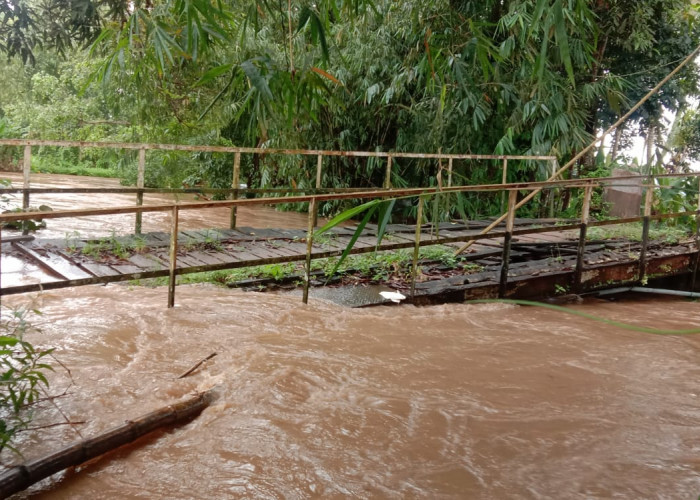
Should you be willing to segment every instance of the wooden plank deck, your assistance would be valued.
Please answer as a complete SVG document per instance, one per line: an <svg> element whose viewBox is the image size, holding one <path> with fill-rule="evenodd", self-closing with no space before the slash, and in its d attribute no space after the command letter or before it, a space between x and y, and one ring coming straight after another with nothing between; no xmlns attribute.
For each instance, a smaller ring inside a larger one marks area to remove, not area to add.
<svg viewBox="0 0 700 500"><path fill-rule="evenodd" d="M159 232L136 236L130 235L97 240L64 239L60 240L36 238L30 241L3 242L3 251L30 261L46 271L46 279L39 284L0 288L0 295L69 286L163 276L168 276L170 234ZM241 228L235 229L188 230L178 233L178 250L176 275L210 270L240 268L266 264L304 261L306 252L305 230ZM520 279L527 275L533 276L569 271L576 266L577 230L561 231L552 222L518 219L515 230L544 226L546 232L515 236L512 241L509 278ZM466 259L482 267L479 273L448 278L443 286L465 286L469 284L495 282L501 262L503 240L497 236L477 240L465 255ZM612 262L632 262L641 249L638 243L614 241L594 242L587 246L584 262L588 265L602 265ZM455 249L460 248L464 240L477 235L490 221L470 221L466 223L440 223L439 239L431 226L425 224L420 232L423 245L449 238L444 244ZM312 259L340 255L356 231L354 227L340 227L328 232L312 243ZM380 251L414 247L415 226L397 224L389 226ZM353 254L375 251L377 226L368 224L354 246ZM648 256L673 255L673 250L650 248ZM431 284L419 283L416 294L428 293ZM120 252L101 252L95 248L114 249L118 247Z"/></svg>

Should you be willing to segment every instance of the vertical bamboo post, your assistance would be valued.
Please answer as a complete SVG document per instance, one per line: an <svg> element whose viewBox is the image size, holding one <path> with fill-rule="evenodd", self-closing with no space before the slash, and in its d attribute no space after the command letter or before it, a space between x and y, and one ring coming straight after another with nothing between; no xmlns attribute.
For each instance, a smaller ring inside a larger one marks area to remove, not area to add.
<svg viewBox="0 0 700 500"><path fill-rule="evenodd" d="M142 147L139 151L138 165L137 184L138 189L137 193L136 206L143 206L144 193L142 190L145 184L145 166L146 150ZM140 212L136 214L135 225L135 234L141 234L142 230L142 213Z"/></svg>
<svg viewBox="0 0 700 500"><path fill-rule="evenodd" d="M232 199L234 200L238 199L238 193L240 182L240 167L241 153L237 151L234 155L234 160L232 180ZM231 208L230 217L230 229L236 229L237 223L237 206L233 205Z"/></svg>
<svg viewBox="0 0 700 500"><path fill-rule="evenodd" d="M417 216L415 232L415 240L413 256L411 279L411 298L413 301L415 294L415 284L417 275L419 252L420 247L421 229L423 214L423 199L419 195L418 199Z"/></svg>
<svg viewBox="0 0 700 500"><path fill-rule="evenodd" d="M32 154L30 145L26 145L24 149L23 158L23 209L28 209L30 205L30 195L29 191L30 185L31 157ZM25 235L29 233L28 225L27 221L22 221L22 226L23 230L21 234Z"/></svg>
<svg viewBox="0 0 700 500"><path fill-rule="evenodd" d="M322 175L323 159L323 155L319 154L317 157L316 181L315 185L316 189L320 189L322 185Z"/></svg>
<svg viewBox="0 0 700 500"><path fill-rule="evenodd" d="M434 225L431 229L431 237L434 231L435 238L439 239L441 218L440 215L440 205L441 197L440 192L442 189L442 159L439 159L438 168L438 175L440 179L440 182L437 182L436 186L437 192L434 199L433 204L433 219Z"/></svg>
<svg viewBox="0 0 700 500"><path fill-rule="evenodd" d="M549 191L549 217L554 219L555 211L555 189L551 188ZM555 161L551 159L551 172L549 177L556 180L556 172L557 170Z"/></svg>
<svg viewBox="0 0 700 500"><path fill-rule="evenodd" d="M175 274L177 262L178 244L178 228L179 208L177 205L173 205L171 215L171 230L169 256L169 272L168 295L168 308L174 308L175 296L176 276Z"/></svg>
<svg viewBox="0 0 700 500"><path fill-rule="evenodd" d="M387 158L387 162L385 175L384 188L387 189L391 189L391 173L392 169L393 157L392 156L388 156Z"/></svg>
<svg viewBox="0 0 700 500"><path fill-rule="evenodd" d="M590 212L590 206L593 187L591 186L585 186L581 218L580 231L577 253L577 262L575 272L574 288L577 293L581 291L582 285L582 276L584 268L585 243Z"/></svg>
<svg viewBox="0 0 700 500"><path fill-rule="evenodd" d="M318 154L317 158L316 179L315 187L317 195L319 189L320 191L322 184L322 175L323 159L323 155ZM318 209L314 213L314 219L313 224L315 228L317 226L318 218Z"/></svg>
<svg viewBox="0 0 700 500"><path fill-rule="evenodd" d="M448 161L448 174L447 187L452 187L453 164L453 158L450 157Z"/></svg>
<svg viewBox="0 0 700 500"><path fill-rule="evenodd" d="M311 257L313 241L315 215L317 211L317 200L314 196L309 204L307 239L304 278L303 298L302 299L304 304L308 303L311 269Z"/></svg>
<svg viewBox="0 0 700 500"><path fill-rule="evenodd" d="M691 292L695 290L695 287L698 269L700 266L700 190L699 188L698 197L698 201L696 214L695 218L696 226L695 242L697 251L693 268L690 287ZM700 177L695 177L698 178L700 181Z"/></svg>
<svg viewBox="0 0 700 500"><path fill-rule="evenodd" d="M643 220L642 243L639 260L639 282L644 285L646 276L646 257L648 244L651 210L653 199L654 190L653 178L651 178L651 183L647 188L645 199Z"/></svg>
<svg viewBox="0 0 700 500"><path fill-rule="evenodd" d="M503 160L502 169L502 185L508 184L507 183L508 158L504 158ZM505 198L506 192L502 190L501 197L501 212L505 212L505 202L506 204Z"/></svg>
<svg viewBox="0 0 700 500"><path fill-rule="evenodd" d="M2 272L2 250L1 252L2 246L2 237L1 228L0 231L0 291L2 288L2 282L1 278ZM2 300L2 296L0 293L0 312L1 314Z"/></svg>
<svg viewBox="0 0 700 500"><path fill-rule="evenodd" d="M517 199L517 190L512 190L509 192L508 203L508 212L506 220L506 232L504 238L499 288L499 298L505 298L507 291L508 277L512 234L514 227L515 211L516 211L515 207Z"/></svg>

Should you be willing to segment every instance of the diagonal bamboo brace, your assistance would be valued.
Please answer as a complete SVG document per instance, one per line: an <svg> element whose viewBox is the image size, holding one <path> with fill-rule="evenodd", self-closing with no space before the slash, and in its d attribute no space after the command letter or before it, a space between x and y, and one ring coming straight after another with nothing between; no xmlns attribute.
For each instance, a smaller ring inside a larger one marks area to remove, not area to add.
<svg viewBox="0 0 700 500"><path fill-rule="evenodd" d="M687 57L670 73L650 91L634 106L624 115L601 135L597 138L581 151L562 167L551 175L547 180L547 183L553 181L563 173L567 171L590 151L623 123L647 101L654 95L684 67L690 62L694 60L700 53L700 46L699 46ZM518 209L533 198L543 190L541 187L534 190L519 202L515 208ZM508 214L506 213L501 216L490 225L479 233L482 235L488 233L499 224L506 219ZM456 251L456 255L460 254L469 248L477 240L472 240Z"/></svg>

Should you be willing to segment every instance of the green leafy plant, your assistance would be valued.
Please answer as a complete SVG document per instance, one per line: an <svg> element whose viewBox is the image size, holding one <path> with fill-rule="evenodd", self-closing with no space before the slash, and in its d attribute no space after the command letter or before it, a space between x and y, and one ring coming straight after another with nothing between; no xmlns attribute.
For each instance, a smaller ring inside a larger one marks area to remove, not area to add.
<svg viewBox="0 0 700 500"><path fill-rule="evenodd" d="M53 369L46 358L54 351L50 349L39 349L24 338L27 333L39 331L27 320L29 312L39 314L36 310L14 309L8 319L0 321L0 382L0 450L6 447L16 451L11 442L18 432L26 428L31 419L30 406L38 400L43 391L50 386L46 374Z"/></svg>

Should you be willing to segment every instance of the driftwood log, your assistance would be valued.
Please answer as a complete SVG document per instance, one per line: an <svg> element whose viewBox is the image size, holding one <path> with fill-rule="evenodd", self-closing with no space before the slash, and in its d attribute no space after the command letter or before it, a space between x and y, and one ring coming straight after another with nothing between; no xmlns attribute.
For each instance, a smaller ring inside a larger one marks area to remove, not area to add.
<svg viewBox="0 0 700 500"><path fill-rule="evenodd" d="M0 498L4 498L21 491L35 483L56 473L70 466L76 466L131 442L162 427L181 423L195 417L215 399L212 389L178 403L156 410L137 419L128 421L96 437L78 442L52 454L25 464L13 467L0 476Z"/></svg>

